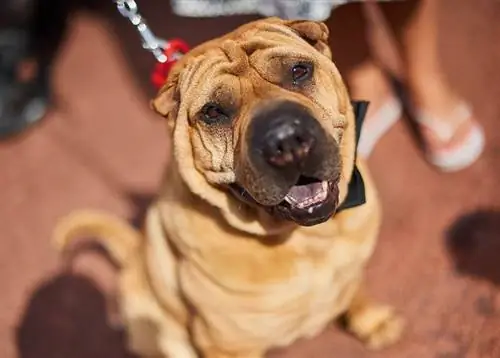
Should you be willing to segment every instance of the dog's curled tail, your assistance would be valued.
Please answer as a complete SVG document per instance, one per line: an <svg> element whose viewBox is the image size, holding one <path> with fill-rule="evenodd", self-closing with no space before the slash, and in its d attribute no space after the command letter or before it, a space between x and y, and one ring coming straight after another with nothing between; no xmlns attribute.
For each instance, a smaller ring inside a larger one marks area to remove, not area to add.
<svg viewBox="0 0 500 358"><path fill-rule="evenodd" d="M101 243L111 256L121 266L126 265L131 255L139 249L142 239L142 234L126 221L116 216L95 210L83 210L74 212L63 218L59 222L56 226L53 236L53 243L60 252L64 252L76 239L84 237L91 237L96 239L98 243Z"/></svg>

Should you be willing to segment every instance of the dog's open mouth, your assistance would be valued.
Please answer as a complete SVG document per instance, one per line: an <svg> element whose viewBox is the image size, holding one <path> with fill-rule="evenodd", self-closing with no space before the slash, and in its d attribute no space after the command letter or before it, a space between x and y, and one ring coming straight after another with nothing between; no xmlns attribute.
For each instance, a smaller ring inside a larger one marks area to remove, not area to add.
<svg viewBox="0 0 500 358"><path fill-rule="evenodd" d="M295 185L289 191L282 202L270 209L271 213L279 216L287 220L291 220L302 226L312 226L324 222L334 215L338 205L338 179L330 180L322 180L301 176Z"/></svg>
<svg viewBox="0 0 500 358"><path fill-rule="evenodd" d="M237 197L246 202L252 205L257 205L266 209L271 215L287 220L293 221L300 225L307 226L315 225L324 222L334 214L338 205L338 178L330 180L321 180L304 176L300 176L296 184L290 188L288 192L282 201L276 205L270 206L264 206L259 204L251 197L247 191L235 183L230 187Z"/></svg>
<svg viewBox="0 0 500 358"><path fill-rule="evenodd" d="M303 210L306 209L312 213L314 206L325 201L328 197L330 186L329 181L322 181L312 178L301 176L296 185L293 186L285 197L284 201L289 204L291 208Z"/></svg>

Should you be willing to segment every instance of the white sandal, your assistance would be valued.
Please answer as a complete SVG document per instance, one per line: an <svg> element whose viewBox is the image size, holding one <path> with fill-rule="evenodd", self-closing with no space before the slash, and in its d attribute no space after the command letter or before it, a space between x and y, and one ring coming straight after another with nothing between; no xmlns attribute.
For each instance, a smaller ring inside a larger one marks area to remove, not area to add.
<svg viewBox="0 0 500 358"><path fill-rule="evenodd" d="M455 110L453 116L460 117L458 124L451 125L440 120L436 120L436 117L421 110L417 114L417 121L422 131L423 138L427 147L425 149L428 160L434 165L444 172L451 172L460 170L466 168L476 161L483 151L485 144L485 138L483 129L474 119L471 107L462 102Z"/></svg>

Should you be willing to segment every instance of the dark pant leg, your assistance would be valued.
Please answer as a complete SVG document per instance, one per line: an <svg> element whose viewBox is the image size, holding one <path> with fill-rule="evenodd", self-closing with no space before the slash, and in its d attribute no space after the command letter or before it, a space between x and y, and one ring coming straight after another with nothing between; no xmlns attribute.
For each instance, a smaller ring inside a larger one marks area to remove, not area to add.
<svg viewBox="0 0 500 358"><path fill-rule="evenodd" d="M5 0L0 9L0 100L2 105L0 115L0 137L8 136L17 133L42 118L49 107L51 95L50 76L57 52L65 36L69 12L73 4L73 0ZM31 67L35 74L27 77L20 76L21 65L31 61Z"/></svg>

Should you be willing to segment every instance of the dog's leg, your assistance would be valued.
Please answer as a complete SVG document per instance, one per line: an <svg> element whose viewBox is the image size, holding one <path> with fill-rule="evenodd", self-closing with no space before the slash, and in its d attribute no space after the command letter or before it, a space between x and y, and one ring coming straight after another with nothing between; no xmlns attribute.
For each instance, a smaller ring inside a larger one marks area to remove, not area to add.
<svg viewBox="0 0 500 358"><path fill-rule="evenodd" d="M368 298L362 288L359 288L346 313L347 329L360 339L365 342L368 348L376 350L386 347L398 341L403 332L404 324L404 320L398 315L392 307L386 305L375 303Z"/></svg>
<svg viewBox="0 0 500 358"><path fill-rule="evenodd" d="M165 313L155 302L147 300L146 297L135 296L131 298L123 300L123 307L122 311L125 317L128 340L128 346L131 351L143 357L182 358L196 358L198 357L190 342L188 330L173 317Z"/></svg>
<svg viewBox="0 0 500 358"><path fill-rule="evenodd" d="M182 319L184 312L177 312L179 317L174 316L174 309L171 315L164 307L160 306L157 300L150 290L140 260L135 263L131 263L126 271L123 271L120 282L121 286L120 307L127 331L128 346L131 351L142 357L175 358L198 358L191 344L187 328ZM179 299L172 295L171 300ZM181 307L180 300L177 307Z"/></svg>
<svg viewBox="0 0 500 358"><path fill-rule="evenodd" d="M128 346L131 351L144 357L167 358L199 358L190 343L187 330L170 317L163 315L161 322L156 322L145 316L139 317L137 316L132 319L127 321Z"/></svg>
<svg viewBox="0 0 500 358"><path fill-rule="evenodd" d="M146 232L150 245L142 248L140 252L136 252L135 260L128 263L127 269L122 271L120 283L122 315L126 322L128 337L129 348L141 357L158 358L199 358L192 344L188 330L188 310L179 294L176 284L176 262L172 251L165 245L166 241L156 208L152 207L148 212L146 223ZM158 283L153 293L153 286L154 281ZM157 254L159 258L153 254Z"/></svg>

